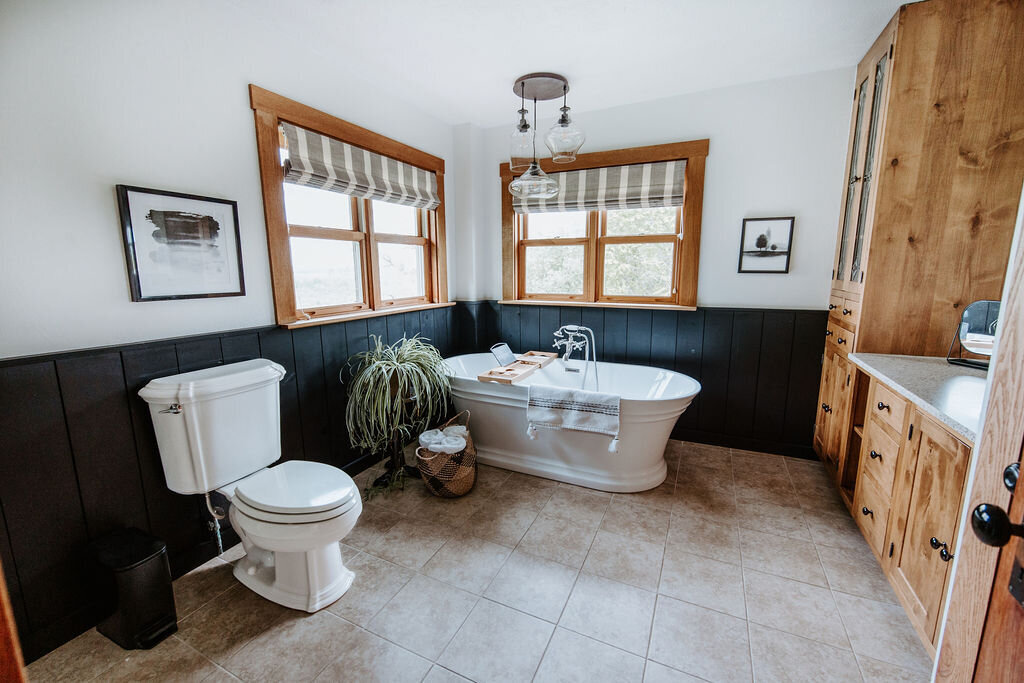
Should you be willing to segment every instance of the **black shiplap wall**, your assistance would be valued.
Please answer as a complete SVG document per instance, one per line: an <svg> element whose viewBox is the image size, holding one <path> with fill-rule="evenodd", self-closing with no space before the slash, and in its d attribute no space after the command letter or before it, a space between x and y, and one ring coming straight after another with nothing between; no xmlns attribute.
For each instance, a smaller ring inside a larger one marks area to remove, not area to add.
<svg viewBox="0 0 1024 683"><path fill-rule="evenodd" d="M25 656L31 661L97 623L97 616L87 579L89 541L116 528L135 525L167 541L173 574L180 575L217 554L202 497L176 495L166 487L147 405L137 395L138 389L156 377L260 357L276 361L288 370L281 386L282 451L284 459L306 459L328 463L355 473L365 468L369 460L350 448L344 422L345 388L338 379L351 355L369 347L371 333L390 341L418 333L431 338L445 355L454 352L455 308L448 307L295 330L271 327L44 356L0 361L0 553ZM237 539L228 528L228 543Z"/></svg>
<svg viewBox="0 0 1024 683"><path fill-rule="evenodd" d="M702 383L702 392L678 422L674 436L695 441L810 457L816 401L827 317L826 311L712 308L687 311L503 304L487 301L460 304L460 338L473 338L481 351L497 341L505 341L516 351L551 349L552 333L562 324L581 324L594 329L599 360L658 366L688 374Z"/></svg>
<svg viewBox="0 0 1024 683"><path fill-rule="evenodd" d="M289 371L281 386L282 449L284 456L326 462L356 474L369 463L350 449L344 421L345 387L337 380L352 355L369 347L369 336L375 333L389 342L418 333L431 338L444 354L484 350L500 339L518 350L550 348L553 331L563 324L580 323L594 329L599 359L674 368L703 382L703 392L677 423L676 438L809 456L827 313L818 311L707 308L689 312L562 306L504 305L488 302L463 302L452 308L403 313L292 331L270 327L45 356L0 361L0 552L25 655L33 660L93 625L97 618L84 575L88 541L117 527L138 526L167 541L175 576L201 564L216 553L202 497L174 495L166 487L148 410L136 392L152 378L264 356L283 365Z"/></svg>

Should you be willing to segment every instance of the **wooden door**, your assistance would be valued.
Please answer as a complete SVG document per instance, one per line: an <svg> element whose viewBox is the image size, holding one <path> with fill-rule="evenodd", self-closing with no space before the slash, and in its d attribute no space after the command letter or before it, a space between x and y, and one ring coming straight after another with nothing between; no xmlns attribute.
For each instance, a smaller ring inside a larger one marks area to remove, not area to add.
<svg viewBox="0 0 1024 683"><path fill-rule="evenodd" d="M836 354L834 359L831 383L831 398L830 405L832 409L829 415L828 445L826 450L831 466L839 471L848 436L851 388L851 371L850 364L844 356Z"/></svg>
<svg viewBox="0 0 1024 683"><path fill-rule="evenodd" d="M1020 573L1024 572L1024 540L1014 536L1001 550L985 623L975 675L976 681L1024 681L1024 659L1021 655L1021 646L1024 641L1024 606L1014 598L1009 589L1011 582L1022 584ZM1010 522L1020 524L1024 519L1024 495L1013 495L1009 511Z"/></svg>
<svg viewBox="0 0 1024 683"><path fill-rule="evenodd" d="M955 537L966 473L970 456L970 449L933 420L915 411L910 424L911 438L898 464L896 487L897 495L893 508L888 536L892 555L889 563L890 577L896 592L925 643L932 644L945 592L945 587L956 543Z"/></svg>
<svg viewBox="0 0 1024 683"><path fill-rule="evenodd" d="M14 618L8 595L2 567L0 565L0 681L15 683L25 681L22 657L18 641Z"/></svg>
<svg viewBox="0 0 1024 683"><path fill-rule="evenodd" d="M853 271L855 253L864 254L864 239L868 225L869 207L873 207L873 187L878 186L864 180L871 178L877 165L877 154L888 94L889 53L895 37L896 21L895 16L858 66L853 95L853 110L845 169L844 190L833 270L833 291L858 292L862 290L860 279L864 270ZM880 60L883 68L879 73Z"/></svg>
<svg viewBox="0 0 1024 683"><path fill-rule="evenodd" d="M814 449L822 459L826 459L826 449L828 441L828 430L830 411L832 376L834 352L829 352L827 345L824 353L814 435Z"/></svg>

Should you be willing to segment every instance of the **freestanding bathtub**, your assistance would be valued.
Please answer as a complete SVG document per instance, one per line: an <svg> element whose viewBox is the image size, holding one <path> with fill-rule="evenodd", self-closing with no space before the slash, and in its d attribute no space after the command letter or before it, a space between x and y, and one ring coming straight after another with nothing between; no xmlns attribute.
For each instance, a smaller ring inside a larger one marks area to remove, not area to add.
<svg viewBox="0 0 1024 683"><path fill-rule="evenodd" d="M594 390L594 367L592 362L583 388L583 361L571 360L568 366L580 372L569 372L561 357L516 384L481 382L476 377L497 365L490 352L456 356L446 359L453 373L452 386L456 409L471 411L471 427L480 462L512 470L610 492L637 492L657 487L665 480L667 469L663 454L674 424L702 388L697 381L683 374L652 367L603 362L597 363L601 391L620 395L620 431L618 452L609 452L610 436L585 432L539 428L534 441L527 436L528 385L541 384Z"/></svg>

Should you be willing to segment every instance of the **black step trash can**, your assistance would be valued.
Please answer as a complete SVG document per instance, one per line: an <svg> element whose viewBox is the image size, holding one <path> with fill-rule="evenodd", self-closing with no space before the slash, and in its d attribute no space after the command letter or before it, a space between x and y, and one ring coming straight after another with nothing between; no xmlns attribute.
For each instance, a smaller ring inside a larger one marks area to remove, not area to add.
<svg viewBox="0 0 1024 683"><path fill-rule="evenodd" d="M94 541L91 547L97 562L102 603L108 616L96 627L98 631L125 649L150 649L178 629L166 544L160 539L138 529L128 528L113 532Z"/></svg>

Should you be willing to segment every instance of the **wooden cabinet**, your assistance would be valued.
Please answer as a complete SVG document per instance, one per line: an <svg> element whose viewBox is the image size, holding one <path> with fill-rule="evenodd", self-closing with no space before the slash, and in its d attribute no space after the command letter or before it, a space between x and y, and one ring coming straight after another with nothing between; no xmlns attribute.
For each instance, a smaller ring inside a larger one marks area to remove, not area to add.
<svg viewBox="0 0 1024 683"><path fill-rule="evenodd" d="M895 493L887 536L888 546L885 563L891 583L922 639L934 647L938 617L941 613L956 540L955 535L971 449L932 419L915 410L908 429L910 435L897 467Z"/></svg>
<svg viewBox="0 0 1024 683"><path fill-rule="evenodd" d="M965 305L977 299L999 299L1011 242L1024 165L1024 108L1015 105L1024 100L1024 51L1019 48L1019 36L1024 34L1024 14L1017 5L993 0L927 0L901 7L859 63L851 90L851 119L833 267L825 359L850 352L943 356ZM825 362L822 370L820 400L833 408L815 422L818 429L851 424L851 416L839 414L833 398L835 365ZM843 461L843 454L826 452L836 438L816 433L813 446L824 461Z"/></svg>

